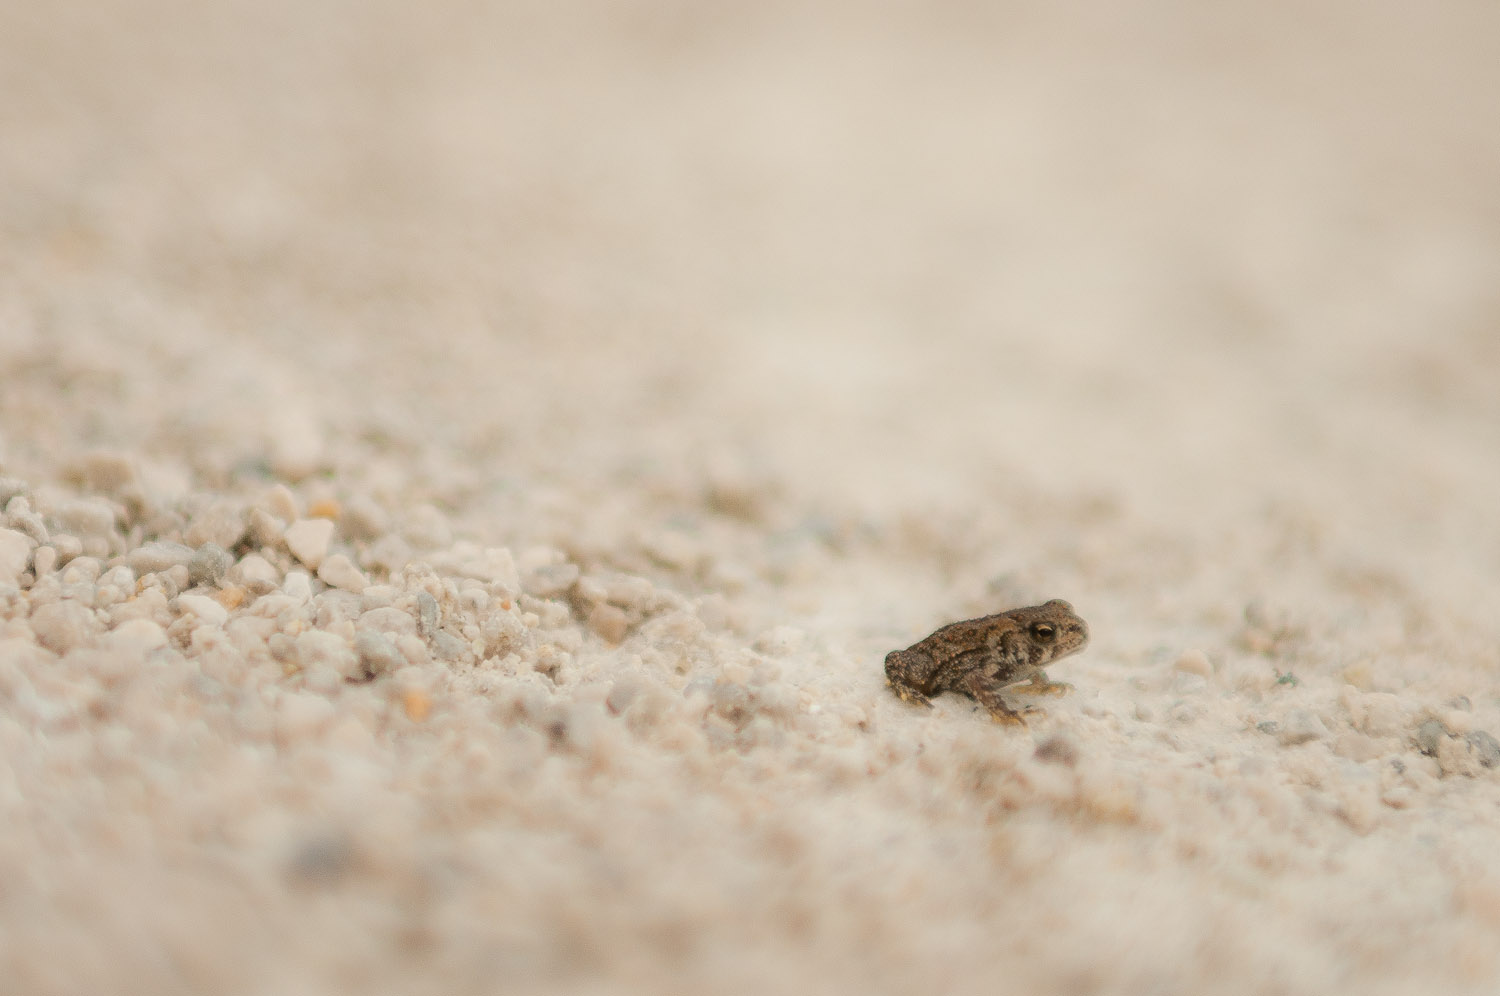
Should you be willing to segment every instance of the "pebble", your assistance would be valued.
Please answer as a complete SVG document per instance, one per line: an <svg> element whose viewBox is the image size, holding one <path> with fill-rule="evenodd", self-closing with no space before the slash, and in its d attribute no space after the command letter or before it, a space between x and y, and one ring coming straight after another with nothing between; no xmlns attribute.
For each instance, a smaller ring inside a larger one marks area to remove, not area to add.
<svg viewBox="0 0 1500 996"><path fill-rule="evenodd" d="M48 545L38 547L33 555L34 572L36 577L40 578L52 573L58 562L58 554L54 547ZM4 583L4 569L0 566L0 583Z"/></svg>
<svg viewBox="0 0 1500 996"><path fill-rule="evenodd" d="M299 405L277 405L268 412L265 422L268 433L268 455L271 468L276 475L294 481L300 481L318 470L323 460L324 444L318 425L310 413Z"/></svg>
<svg viewBox="0 0 1500 996"><path fill-rule="evenodd" d="M217 587L221 585L228 571L234 564L232 556L221 546L212 542L206 542L198 547L188 564L190 584Z"/></svg>
<svg viewBox="0 0 1500 996"><path fill-rule="evenodd" d="M104 451L98 451L86 455L70 468L73 478L86 490L113 495L119 495L133 487L137 480L136 469L129 458L121 454Z"/></svg>
<svg viewBox="0 0 1500 996"><path fill-rule="evenodd" d="M312 629L299 634L295 640L296 658L303 668L310 668L316 664L322 664L330 667L345 679L357 676L359 656L344 638L327 631Z"/></svg>
<svg viewBox="0 0 1500 996"><path fill-rule="evenodd" d="M418 632L423 636L430 639L437 635L439 622L439 608L435 599L429 592L422 591L417 594L418 622Z"/></svg>
<svg viewBox="0 0 1500 996"><path fill-rule="evenodd" d="M361 666L368 677L374 678L394 671L406 665L406 659L391 641L379 633L368 629L358 629L356 633L355 648Z"/></svg>
<svg viewBox="0 0 1500 996"><path fill-rule="evenodd" d="M351 499L344 510L341 525L346 535L353 539L372 540L386 534L391 526L390 516L374 502L368 498L360 496Z"/></svg>
<svg viewBox="0 0 1500 996"><path fill-rule="evenodd" d="M252 508L248 515L248 534L257 545L270 547L280 543L284 536L286 526L284 520L277 518L261 508Z"/></svg>
<svg viewBox="0 0 1500 996"><path fill-rule="evenodd" d="M361 594L361 603L363 608L367 610L388 607L393 603L400 592L395 586L387 584L368 585Z"/></svg>
<svg viewBox="0 0 1500 996"><path fill-rule="evenodd" d="M1175 671L1201 676L1205 678L1210 677L1212 673L1212 664L1208 657L1202 650L1191 649L1182 653L1176 660L1174 664Z"/></svg>
<svg viewBox="0 0 1500 996"><path fill-rule="evenodd" d="M1326 737L1329 733L1321 720L1309 710L1294 710L1285 717L1276 734L1280 743L1284 746L1291 746L1305 743Z"/></svg>
<svg viewBox="0 0 1500 996"><path fill-rule="evenodd" d="M545 564L529 572L522 581L522 586L526 593L538 598L552 598L565 594L579 578L580 571L577 565L572 563Z"/></svg>
<svg viewBox="0 0 1500 996"><path fill-rule="evenodd" d="M96 628L92 611L76 601L64 600L39 607L32 612L30 619L31 628L41 645L61 655L87 643Z"/></svg>
<svg viewBox="0 0 1500 996"><path fill-rule="evenodd" d="M196 594L182 594L176 599L179 609L192 614L202 623L212 626L221 626L228 620L228 612L223 605L209 596Z"/></svg>
<svg viewBox="0 0 1500 996"><path fill-rule="evenodd" d="M271 515L285 522L290 522L300 517L298 504L293 492L284 484L277 484L266 493L261 502L261 506Z"/></svg>
<svg viewBox="0 0 1500 996"><path fill-rule="evenodd" d="M237 545L245 535L247 530L246 516L241 508L228 502L216 502L194 517L183 537L188 545L201 548L204 544L211 544L227 550Z"/></svg>
<svg viewBox="0 0 1500 996"><path fill-rule="evenodd" d="M1467 734L1466 739L1473 749L1481 766L1488 768L1494 768L1500 765L1500 741L1486 731L1476 730Z"/></svg>
<svg viewBox="0 0 1500 996"><path fill-rule="evenodd" d="M1415 738L1418 749L1427 756L1437 756L1439 745L1448 734L1441 721L1434 719L1428 719L1419 725Z"/></svg>
<svg viewBox="0 0 1500 996"><path fill-rule="evenodd" d="M137 618L125 621L109 633L105 643L109 649L120 655L138 655L148 653L167 644L167 635L161 626L149 619Z"/></svg>
<svg viewBox="0 0 1500 996"><path fill-rule="evenodd" d="M403 538L395 534L388 534L373 542L360 559L365 566L382 570L394 575L402 570L412 559L410 547Z"/></svg>
<svg viewBox="0 0 1500 996"><path fill-rule="evenodd" d="M0 529L0 585L16 585L21 575L26 569L33 545L33 540L24 533L11 529Z"/></svg>
<svg viewBox="0 0 1500 996"><path fill-rule="evenodd" d="M606 603L599 603L594 606L588 617L588 624L595 633L611 643L619 644L628 633L629 621L628 617L622 609Z"/></svg>
<svg viewBox="0 0 1500 996"><path fill-rule="evenodd" d="M63 572L62 581L67 585L86 583L92 583L98 580L103 570L103 565L95 558L86 556L77 558L71 562Z"/></svg>
<svg viewBox="0 0 1500 996"><path fill-rule="evenodd" d="M236 564L235 573L238 580L254 591L261 593L274 589L279 585L281 579L278 571L270 562L258 554L248 554Z"/></svg>
<svg viewBox="0 0 1500 996"><path fill-rule="evenodd" d="M364 612L358 619L359 627L378 633L414 634L417 630L417 623L410 613L392 606L374 608Z"/></svg>
<svg viewBox="0 0 1500 996"><path fill-rule="evenodd" d="M70 532L84 536L104 536L114 531L116 520L114 508L107 502L101 499L80 499L62 502L52 514L62 528Z"/></svg>
<svg viewBox="0 0 1500 996"><path fill-rule="evenodd" d="M29 535L36 544L49 543L49 532L41 516L31 510L25 498L17 496L8 503L5 514L5 525Z"/></svg>
<svg viewBox="0 0 1500 996"><path fill-rule="evenodd" d="M369 584L368 578L344 554L334 554L323 561L316 571L319 579L332 586L357 594L361 593Z"/></svg>
<svg viewBox="0 0 1500 996"><path fill-rule="evenodd" d="M52 547L57 550L59 564L66 564L83 553L83 545L80 540L66 533L57 533L52 535L49 542Z"/></svg>
<svg viewBox="0 0 1500 996"><path fill-rule="evenodd" d="M185 567L193 559L194 551L190 547L179 543L160 541L155 541L141 545L126 556L126 563L139 577L153 573L163 573L178 565Z"/></svg>
<svg viewBox="0 0 1500 996"><path fill-rule="evenodd" d="M335 530L335 524L327 519L299 519L287 528L284 535L286 546L295 557L315 572L320 567L326 556Z"/></svg>
<svg viewBox="0 0 1500 996"><path fill-rule="evenodd" d="M300 603L310 600L312 596L311 578L305 571L293 570L287 573L282 585L282 591L288 596Z"/></svg>

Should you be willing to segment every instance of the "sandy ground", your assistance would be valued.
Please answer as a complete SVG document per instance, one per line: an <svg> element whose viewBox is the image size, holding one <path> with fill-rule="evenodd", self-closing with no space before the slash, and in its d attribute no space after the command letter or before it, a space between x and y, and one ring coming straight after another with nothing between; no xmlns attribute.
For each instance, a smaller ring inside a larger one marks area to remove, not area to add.
<svg viewBox="0 0 1500 996"><path fill-rule="evenodd" d="M6 994L924 993L1275 994L1494 993L1500 980L1500 658L1500 8L1485 3L759 4L90 1L0 8L0 974ZM1023 731L995 726L965 698L918 711L885 690L880 659L944 622L1054 597L1068 598L1092 626L1093 644L1052 671L1077 687Z"/></svg>

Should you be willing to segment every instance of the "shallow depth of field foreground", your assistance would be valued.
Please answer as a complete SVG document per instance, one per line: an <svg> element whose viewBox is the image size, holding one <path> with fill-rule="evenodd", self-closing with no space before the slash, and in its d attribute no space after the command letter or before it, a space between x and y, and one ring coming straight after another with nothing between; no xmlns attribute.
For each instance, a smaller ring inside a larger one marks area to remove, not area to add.
<svg viewBox="0 0 1500 996"><path fill-rule="evenodd" d="M703 3L72 0L0 10L0 980L7 996L919 993L1321 996L1496 992L1500 982L1500 126L1497 7L1469 2L1260 4ZM880 662L941 624L1055 598L1072 602L1093 640L1049 672L1075 688L1018 729L951 693L924 710L890 693Z"/></svg>

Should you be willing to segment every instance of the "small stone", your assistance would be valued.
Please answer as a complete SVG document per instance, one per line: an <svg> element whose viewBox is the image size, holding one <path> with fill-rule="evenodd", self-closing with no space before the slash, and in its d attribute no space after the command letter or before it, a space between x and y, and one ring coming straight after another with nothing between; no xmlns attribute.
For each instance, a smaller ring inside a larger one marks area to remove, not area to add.
<svg viewBox="0 0 1500 996"><path fill-rule="evenodd" d="M0 529L0 585L16 585L20 577L26 570L34 544L32 539L24 533L10 529Z"/></svg>
<svg viewBox="0 0 1500 996"><path fill-rule="evenodd" d="M213 597L228 610L233 610L244 604L248 596L247 590L241 586L229 585L224 587Z"/></svg>
<svg viewBox="0 0 1500 996"><path fill-rule="evenodd" d="M368 585L361 594L361 606L366 610L388 607L393 604L400 591L396 586L388 584Z"/></svg>
<svg viewBox="0 0 1500 996"><path fill-rule="evenodd" d="M59 564L66 564L83 553L83 545L80 540L66 533L56 533L51 536L50 545L57 550Z"/></svg>
<svg viewBox="0 0 1500 996"><path fill-rule="evenodd" d="M611 714L618 715L623 713L637 696L642 688L640 682L634 679L626 678L615 682L604 703Z"/></svg>
<svg viewBox="0 0 1500 996"><path fill-rule="evenodd" d="M408 718L414 722L423 722L429 716L431 709L431 699L427 692L419 688L406 688L402 693L401 700L403 710Z"/></svg>
<svg viewBox="0 0 1500 996"><path fill-rule="evenodd" d="M445 631L439 631L431 639L432 652L438 660L450 663L461 661L466 654L470 652L470 648L460 639Z"/></svg>
<svg viewBox="0 0 1500 996"><path fill-rule="evenodd" d="M1181 654L1173 664L1176 671L1201 676L1205 678L1212 676L1212 665L1208 657L1202 650L1190 649Z"/></svg>
<svg viewBox="0 0 1500 996"><path fill-rule="evenodd" d="M398 669L406 664L405 658L391 641L379 633L366 629L360 629L356 631L355 648L361 666L368 677L375 678Z"/></svg>
<svg viewBox="0 0 1500 996"><path fill-rule="evenodd" d="M298 504L293 492L284 484L277 484L266 493L260 504L269 514L285 522L293 521L300 517Z"/></svg>
<svg viewBox="0 0 1500 996"><path fill-rule="evenodd" d="M129 458L121 454L104 451L97 451L86 455L71 468L69 476L86 490L117 496L133 488L137 480L136 469Z"/></svg>
<svg viewBox="0 0 1500 996"><path fill-rule="evenodd" d="M41 645L58 654L64 654L87 643L96 629L93 612L75 600L64 600L39 607L30 615L31 628Z"/></svg>
<svg viewBox="0 0 1500 996"><path fill-rule="evenodd" d="M358 620L359 627L378 633L415 634L417 630L417 623L410 613L393 606L385 606L368 610L361 615Z"/></svg>
<svg viewBox="0 0 1500 996"><path fill-rule="evenodd" d="M1481 766L1485 768L1494 768L1500 765L1500 741L1484 730L1475 730L1468 733L1465 739L1473 749Z"/></svg>
<svg viewBox="0 0 1500 996"><path fill-rule="evenodd" d="M388 534L376 540L361 554L361 562L365 567L382 570L392 575L399 573L412 559L411 551L408 544L400 535Z"/></svg>
<svg viewBox="0 0 1500 996"><path fill-rule="evenodd" d="M369 583L367 578L344 554L334 554L323 561L317 572L319 579L332 586L357 594L361 593Z"/></svg>
<svg viewBox="0 0 1500 996"><path fill-rule="evenodd" d="M608 601L628 610L643 614L649 612L656 597L655 589L649 580L641 577L621 574L607 580L604 586Z"/></svg>
<svg viewBox="0 0 1500 996"><path fill-rule="evenodd" d="M305 670L316 664L328 665L345 680L358 675L359 656L346 640L333 633L315 629L305 631L296 637L295 643L297 660Z"/></svg>
<svg viewBox="0 0 1500 996"><path fill-rule="evenodd" d="M204 545L210 544L227 550L237 545L245 535L247 530L246 516L240 507L228 502L216 502L194 517L183 537L188 545L200 548Z"/></svg>
<svg viewBox="0 0 1500 996"><path fill-rule="evenodd" d="M49 531L41 516L31 510L28 501L23 497L16 497L5 506L4 524L8 527L19 531L31 537L34 544L44 544L50 541Z"/></svg>
<svg viewBox="0 0 1500 996"><path fill-rule="evenodd" d="M260 508L252 508L248 514L248 534L255 544L264 547L271 547L281 542L284 536L286 525L285 520L279 519Z"/></svg>
<svg viewBox="0 0 1500 996"><path fill-rule="evenodd" d="M273 565L263 557L257 554L248 554L239 561L234 570L234 577L253 591L264 593L277 587L281 580L279 573Z"/></svg>
<svg viewBox="0 0 1500 996"><path fill-rule="evenodd" d="M1391 693L1365 693L1359 697L1360 715L1355 724L1373 737L1398 736L1406 729L1406 714L1401 698Z"/></svg>
<svg viewBox="0 0 1500 996"><path fill-rule="evenodd" d="M401 634L396 637L395 644L402 655L407 664L420 668L426 666L429 662L426 644L417 636L413 634Z"/></svg>
<svg viewBox="0 0 1500 996"><path fill-rule="evenodd" d="M233 558L223 547L207 541L197 549L188 564L190 584L216 587L221 585L228 571L234 564Z"/></svg>
<svg viewBox="0 0 1500 996"><path fill-rule="evenodd" d="M625 638L629 627L629 619L622 609L606 603L598 603L590 612L588 619L589 626L597 634L611 643L618 644Z"/></svg>
<svg viewBox="0 0 1500 996"><path fill-rule="evenodd" d="M1279 742L1284 746L1291 746L1305 743L1325 737L1329 734L1321 720L1309 710L1293 710L1286 717L1277 734Z"/></svg>
<svg viewBox="0 0 1500 996"><path fill-rule="evenodd" d="M265 426L268 432L269 463L274 474L293 481L300 481L318 470L323 460L324 444L317 422L301 405L277 405L266 413Z"/></svg>
<svg viewBox="0 0 1500 996"><path fill-rule="evenodd" d="M114 531L116 520L114 509L108 502L98 499L81 499L60 503L53 516L66 531L82 536L104 536Z"/></svg>
<svg viewBox="0 0 1500 996"><path fill-rule="evenodd" d="M33 554L34 574L39 579L52 573L58 562L58 555L55 548L49 545L38 547ZM0 566L0 583L4 583L4 569Z"/></svg>
<svg viewBox="0 0 1500 996"><path fill-rule="evenodd" d="M1480 755L1473 743L1466 738L1444 736L1437 743L1436 759L1443 775L1462 775L1468 777L1476 777L1482 772L1482 763Z"/></svg>
<svg viewBox="0 0 1500 996"><path fill-rule="evenodd" d="M438 632L439 620L439 608L435 598L429 592L422 591L417 594L418 620L418 632L423 636L429 639L433 638Z"/></svg>
<svg viewBox="0 0 1500 996"><path fill-rule="evenodd" d="M1445 712L1439 717L1445 728L1452 734L1459 736L1464 736L1475 729L1476 719L1471 711L1457 709L1453 709Z"/></svg>
<svg viewBox="0 0 1500 996"><path fill-rule="evenodd" d="M123 655L135 655L148 653L167 644L167 635L161 626L149 619L135 618L122 623L109 633L106 642L110 650Z"/></svg>
<svg viewBox="0 0 1500 996"><path fill-rule="evenodd" d="M312 518L324 518L336 521L340 519L343 510L340 504L334 497L322 497L309 503L307 517Z"/></svg>
<svg viewBox="0 0 1500 996"><path fill-rule="evenodd" d="M192 559L194 552L191 548L183 544L159 541L144 544L126 555L126 562L138 577L154 573L164 573L179 565L186 567Z"/></svg>
<svg viewBox="0 0 1500 996"><path fill-rule="evenodd" d="M385 534L390 530L391 524L390 516L373 501L363 496L352 498L345 507L343 516L340 521L344 534L351 539L364 540L372 540Z"/></svg>
<svg viewBox="0 0 1500 996"><path fill-rule="evenodd" d="M176 599L179 609L192 614L202 623L211 626L221 626L228 620L228 611L216 600L206 595L190 594L182 594Z"/></svg>
<svg viewBox="0 0 1500 996"><path fill-rule="evenodd" d="M1436 719L1428 719L1419 725L1415 738L1418 749L1427 756L1437 756L1440 742L1448 736L1447 732L1442 723Z"/></svg>
<svg viewBox="0 0 1500 996"><path fill-rule="evenodd" d="M1072 768L1078 761L1078 752L1076 746L1069 738L1061 734L1054 734L1041 742L1034 751L1034 758L1045 763L1060 764Z"/></svg>
<svg viewBox="0 0 1500 996"><path fill-rule="evenodd" d="M527 574L522 583L523 589L529 594L538 598L552 598L565 594L579 578L580 571L577 565L572 563L560 563L540 566Z"/></svg>
<svg viewBox="0 0 1500 996"><path fill-rule="evenodd" d="M315 571L320 567L327 554L335 529L334 523L326 519L301 519L294 522L286 529L284 540L291 553L304 564Z"/></svg>
<svg viewBox="0 0 1500 996"><path fill-rule="evenodd" d="M62 579L64 584L92 583L98 580L103 570L103 566L98 559L85 556L74 559L64 571Z"/></svg>
<svg viewBox="0 0 1500 996"><path fill-rule="evenodd" d="M282 591L288 596L299 602L306 602L312 598L311 579L306 572L299 570L288 571L282 585Z"/></svg>

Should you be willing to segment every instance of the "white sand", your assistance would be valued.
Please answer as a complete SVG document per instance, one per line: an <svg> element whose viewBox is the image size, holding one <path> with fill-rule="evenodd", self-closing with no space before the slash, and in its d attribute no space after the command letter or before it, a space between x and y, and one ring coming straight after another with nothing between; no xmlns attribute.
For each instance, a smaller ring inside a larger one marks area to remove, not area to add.
<svg viewBox="0 0 1500 996"><path fill-rule="evenodd" d="M1500 769L1486 768L1500 723L1500 115L1499 9L1487 4L1057 5L707 5L295 3L82 0L0 9L0 976L5 994L923 993L1324 994L1494 993L1500 985ZM954 696L921 713L886 692L879 661L940 623L1051 597L1069 598L1093 628L1093 645L1052 672L1077 686L1026 731L999 728Z"/></svg>

